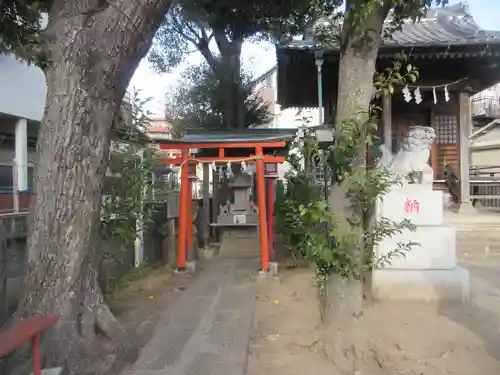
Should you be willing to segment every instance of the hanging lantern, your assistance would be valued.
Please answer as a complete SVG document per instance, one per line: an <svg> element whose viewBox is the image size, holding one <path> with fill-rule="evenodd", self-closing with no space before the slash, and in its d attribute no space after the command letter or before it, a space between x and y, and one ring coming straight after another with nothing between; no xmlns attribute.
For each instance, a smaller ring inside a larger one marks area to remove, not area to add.
<svg viewBox="0 0 500 375"><path fill-rule="evenodd" d="M188 178L191 179L197 179L197 163L195 162L188 162Z"/></svg>
<svg viewBox="0 0 500 375"><path fill-rule="evenodd" d="M277 178L278 176L278 164L276 163L265 163L264 174L266 178Z"/></svg>

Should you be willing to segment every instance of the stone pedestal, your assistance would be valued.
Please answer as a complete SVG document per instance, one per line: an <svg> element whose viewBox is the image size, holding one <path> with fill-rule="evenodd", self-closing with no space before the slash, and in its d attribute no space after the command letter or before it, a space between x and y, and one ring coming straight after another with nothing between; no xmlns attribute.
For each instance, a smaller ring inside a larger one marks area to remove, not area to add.
<svg viewBox="0 0 500 375"><path fill-rule="evenodd" d="M433 191L427 184L408 184L401 187L395 188L380 200L377 206L377 214L379 218L384 217L400 223L406 217L418 228L413 232L407 230L383 241L375 250L376 256L381 256L395 250L398 244L411 242L417 243L405 257L395 257L386 268L373 270L372 281L372 290L375 298L384 299L423 300L450 299L467 301L469 296L469 272L456 264L456 232L454 226L443 225L443 191Z"/></svg>

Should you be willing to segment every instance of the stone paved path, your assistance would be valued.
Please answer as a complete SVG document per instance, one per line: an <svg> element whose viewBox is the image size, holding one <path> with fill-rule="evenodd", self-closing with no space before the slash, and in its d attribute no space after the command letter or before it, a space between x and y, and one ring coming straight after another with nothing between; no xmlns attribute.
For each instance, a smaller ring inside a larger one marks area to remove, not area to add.
<svg viewBox="0 0 500 375"><path fill-rule="evenodd" d="M245 252L236 257L218 257L210 261L199 274L191 287L184 291L174 306L170 306L158 324L156 331L152 339L142 350L137 362L121 374L124 375L244 375L246 366L247 352L255 298L254 286L249 278L256 275L258 267L258 255Z"/></svg>

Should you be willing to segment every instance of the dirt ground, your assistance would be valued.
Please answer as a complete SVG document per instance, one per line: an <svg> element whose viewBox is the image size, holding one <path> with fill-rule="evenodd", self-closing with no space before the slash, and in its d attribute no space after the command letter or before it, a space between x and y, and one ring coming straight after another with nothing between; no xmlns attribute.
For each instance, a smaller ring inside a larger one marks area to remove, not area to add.
<svg viewBox="0 0 500 375"><path fill-rule="evenodd" d="M474 241L473 252L470 246L458 251L460 262L468 268L471 274L471 302L469 306L444 304L432 304L408 302L378 302L368 307L358 322L358 332L362 332L367 343L368 352L357 360L356 367L359 371L353 370L348 374L365 375L391 374L439 375L443 374L464 375L478 374L485 375L500 375L500 242L496 237L490 240L482 238L485 246ZM328 375L344 374L327 357L321 343L321 328L316 290L313 273L309 268L283 271L281 281L259 286L247 371L247 375L259 375L265 373L285 375L301 375L305 374Z"/></svg>
<svg viewBox="0 0 500 375"><path fill-rule="evenodd" d="M146 276L137 280L132 282L127 286L114 293L109 303L113 312L128 332L133 345L140 349L150 341L160 317L165 310L173 304L183 291L190 287L195 277L188 274L173 274L172 269L166 266L156 269Z"/></svg>

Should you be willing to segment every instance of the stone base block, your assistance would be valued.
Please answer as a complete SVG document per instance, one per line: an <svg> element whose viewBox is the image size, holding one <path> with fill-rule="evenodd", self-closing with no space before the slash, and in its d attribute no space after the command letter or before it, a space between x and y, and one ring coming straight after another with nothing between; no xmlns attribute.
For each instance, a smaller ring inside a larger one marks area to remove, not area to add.
<svg viewBox="0 0 500 375"><path fill-rule="evenodd" d="M255 280L258 283L276 282L280 283L280 278L278 275L268 271L262 271L262 270L256 275Z"/></svg>
<svg viewBox="0 0 500 375"><path fill-rule="evenodd" d="M375 299L408 300L433 301L440 300L450 300L461 301L466 304L469 300L470 290L469 272L464 268L459 266L450 270L400 270L392 269L374 270L372 276L372 291Z"/></svg>
<svg viewBox="0 0 500 375"><path fill-rule="evenodd" d="M203 250L203 255L204 259L212 259L216 254L216 249L212 247L208 247Z"/></svg>
<svg viewBox="0 0 500 375"><path fill-rule="evenodd" d="M42 369L41 374L42 375L57 375L61 374L62 370L62 367L58 367L56 368L52 368ZM33 375L33 373L30 374Z"/></svg>
<svg viewBox="0 0 500 375"><path fill-rule="evenodd" d="M196 261L189 261L187 262L186 263L186 271L191 274L195 274L196 272Z"/></svg>
<svg viewBox="0 0 500 375"><path fill-rule="evenodd" d="M403 219L408 219L415 225L439 226L443 224L443 192L438 190L433 190L426 185L412 184L394 188L377 202L377 217L385 217L400 223Z"/></svg>
<svg viewBox="0 0 500 375"><path fill-rule="evenodd" d="M279 272L278 262L269 262L269 273L270 273L275 276L277 276Z"/></svg>
<svg viewBox="0 0 500 375"><path fill-rule="evenodd" d="M402 233L398 233L382 242L376 249L376 255L381 256L397 249L399 244L405 244L410 242L418 244L412 247L405 257L400 256L393 258L390 265L387 265L385 269L398 269L402 270L411 269L419 270L426 269L439 269L444 270L456 268L456 231L454 227L450 226L418 226L415 232L411 232L407 230Z"/></svg>

